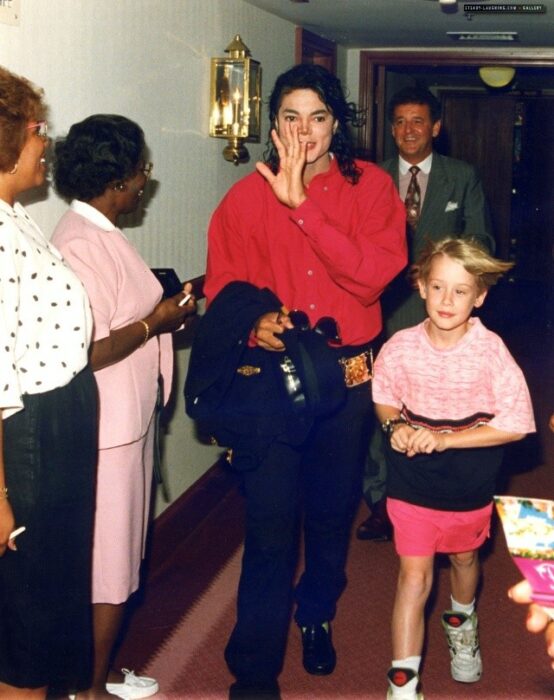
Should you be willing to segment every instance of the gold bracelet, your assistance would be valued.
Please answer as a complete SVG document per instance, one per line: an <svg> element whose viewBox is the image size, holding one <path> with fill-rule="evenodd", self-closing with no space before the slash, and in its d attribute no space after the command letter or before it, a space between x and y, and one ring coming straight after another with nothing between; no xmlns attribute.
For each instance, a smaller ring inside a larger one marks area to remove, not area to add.
<svg viewBox="0 0 554 700"><path fill-rule="evenodd" d="M143 320L138 321L143 325L145 333L145 336L143 341L139 347L144 347L148 341L150 336L150 330L149 326L147 322Z"/></svg>
<svg viewBox="0 0 554 700"><path fill-rule="evenodd" d="M0 499L4 499L7 500L8 498L8 488L4 486L5 487L0 487Z"/></svg>

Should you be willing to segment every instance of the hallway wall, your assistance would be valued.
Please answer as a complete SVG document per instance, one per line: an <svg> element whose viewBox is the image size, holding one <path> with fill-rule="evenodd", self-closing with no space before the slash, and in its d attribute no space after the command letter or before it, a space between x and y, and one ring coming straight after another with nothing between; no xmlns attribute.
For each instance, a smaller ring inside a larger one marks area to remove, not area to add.
<svg viewBox="0 0 554 700"><path fill-rule="evenodd" d="M71 124L95 112L121 113L142 124L154 164L155 196L147 202L143 218L128 221L124 231L152 267L174 267L182 280L203 275L206 255L205 237L210 214L229 186L250 171L263 150L263 144L248 144L252 163L236 167L221 157L224 141L207 137L210 57L221 56L237 32L262 66L263 98L267 97L277 75L294 63L294 25L237 0L22 0L20 26L0 25L0 65L24 75L43 88L51 109L48 121L52 138L65 134ZM214 463L219 450L201 445L195 438L191 421L185 417L180 395L189 352L185 349L177 351L177 401L165 443L165 464L171 501L176 498ZM67 205L51 190L30 203L29 210L48 236ZM267 133L267 119L264 111L261 134ZM157 513L167 506L158 496Z"/></svg>

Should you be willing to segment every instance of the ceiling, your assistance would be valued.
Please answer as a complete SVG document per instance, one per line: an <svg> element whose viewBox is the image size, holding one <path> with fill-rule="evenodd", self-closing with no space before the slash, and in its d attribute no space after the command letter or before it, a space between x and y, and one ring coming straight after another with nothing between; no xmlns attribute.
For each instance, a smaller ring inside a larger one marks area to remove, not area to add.
<svg viewBox="0 0 554 700"><path fill-rule="evenodd" d="M471 3L460 0L453 6L443 6L436 0L308 0L244 0L247 2L348 48L417 47L456 48L471 46L495 48L525 48L530 49L538 47L554 48L554 0L543 0L539 3L521 2L504 3L497 0L481 0ZM445 34L451 31L477 32L512 31L518 32L517 42L480 41L476 42L455 41ZM509 5L543 5L546 13L536 14L518 12L492 11L493 4L498 7ZM464 11L464 5L479 5L485 8L468 16Z"/></svg>

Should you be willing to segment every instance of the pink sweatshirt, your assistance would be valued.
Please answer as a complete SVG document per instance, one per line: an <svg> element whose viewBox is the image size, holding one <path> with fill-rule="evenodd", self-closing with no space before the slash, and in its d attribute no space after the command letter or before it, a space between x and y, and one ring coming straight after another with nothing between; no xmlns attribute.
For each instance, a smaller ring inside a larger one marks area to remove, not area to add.
<svg viewBox="0 0 554 700"><path fill-rule="evenodd" d="M425 328L428 321L396 333L383 347L375 363L375 376L373 380L373 399L375 403L394 406L400 409L404 406L412 413L435 421L446 420L461 421L475 414L493 414L488 422L490 426L506 432L527 433L535 431L532 406L528 389L522 372L499 336L486 328L478 318L472 318L470 329L453 348L439 349L432 345Z"/></svg>

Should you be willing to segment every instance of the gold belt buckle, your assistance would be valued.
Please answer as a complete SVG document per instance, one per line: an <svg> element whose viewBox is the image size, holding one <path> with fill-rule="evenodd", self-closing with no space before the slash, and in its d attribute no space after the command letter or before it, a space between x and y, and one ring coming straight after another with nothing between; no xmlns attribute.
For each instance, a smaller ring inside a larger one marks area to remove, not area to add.
<svg viewBox="0 0 554 700"><path fill-rule="evenodd" d="M352 388L366 382L370 381L373 376L373 354L371 348L359 355L349 358L340 358L339 362L343 368L345 379L346 388Z"/></svg>

